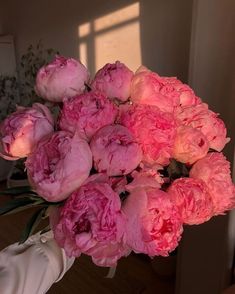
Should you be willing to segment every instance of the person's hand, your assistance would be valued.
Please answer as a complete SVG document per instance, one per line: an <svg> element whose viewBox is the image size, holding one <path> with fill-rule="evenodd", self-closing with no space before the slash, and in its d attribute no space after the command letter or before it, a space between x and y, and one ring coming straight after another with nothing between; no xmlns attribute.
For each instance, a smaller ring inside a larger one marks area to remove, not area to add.
<svg viewBox="0 0 235 294"><path fill-rule="evenodd" d="M64 250L58 247L54 239L51 230L50 232L40 235L40 233L30 237L24 244L20 245L17 243L11 245L0 252L0 285L1 293L8 294L45 294L52 284L60 280L73 264L75 258L70 258L66 257Z"/></svg>

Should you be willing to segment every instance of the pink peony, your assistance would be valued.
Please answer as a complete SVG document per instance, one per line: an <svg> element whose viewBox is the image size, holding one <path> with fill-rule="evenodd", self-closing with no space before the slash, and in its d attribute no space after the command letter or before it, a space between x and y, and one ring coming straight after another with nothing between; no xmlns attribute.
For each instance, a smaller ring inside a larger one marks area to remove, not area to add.
<svg viewBox="0 0 235 294"><path fill-rule="evenodd" d="M169 158L171 158L173 153L173 146L176 132L175 121L172 114L160 111L158 107L154 106L146 105L138 105L134 104L125 109L121 112L119 120L121 124L128 128L134 136L137 142L142 147L143 153L143 162L150 164L157 164L167 165L169 162Z"/></svg>
<svg viewBox="0 0 235 294"><path fill-rule="evenodd" d="M127 243L135 252L147 254L152 257L158 255L166 256L177 247L179 241L183 230L180 215L176 207L171 203L170 199L166 193L157 189L135 189L124 202L123 207L123 211L127 218L127 223L126 227L127 233Z"/></svg>
<svg viewBox="0 0 235 294"><path fill-rule="evenodd" d="M93 261L96 265L112 267L116 265L118 259L127 254L129 250L125 244L125 218L121 211L121 202L119 196L112 189L108 183L99 181L98 182L88 179L87 183L72 193L62 208L60 212L59 222L54 227L54 232L55 238L59 245L64 248L67 255L71 257L72 256L79 257L81 253L91 256Z"/></svg>
<svg viewBox="0 0 235 294"><path fill-rule="evenodd" d="M131 80L133 76L133 72L126 66L118 61L112 64L108 63L96 73L95 77L91 85L91 89L97 90L105 94L109 98L116 98L122 101L126 101L130 96L130 88Z"/></svg>
<svg viewBox="0 0 235 294"><path fill-rule="evenodd" d="M57 56L54 61L47 65L42 67L37 73L35 90L38 95L50 101L56 102L60 102L66 97L71 97L81 93L85 90L85 83L87 83L89 78L89 74L85 66L75 59L62 57L63 56Z"/></svg>
<svg viewBox="0 0 235 294"><path fill-rule="evenodd" d="M179 125L190 126L199 130L204 134L207 139L209 143L209 147L217 151L221 151L225 145L230 139L225 137L227 132L226 128L222 120L218 118L217 114L212 111L208 109L208 105L204 103L198 105L178 108L176 112L176 118Z"/></svg>
<svg viewBox="0 0 235 294"><path fill-rule="evenodd" d="M23 158L29 155L33 150L41 138L48 134L53 132L54 128L54 124L53 119L50 112L47 107L39 103L35 103L31 108L18 107L18 110L7 117L2 123L0 127L1 142L1 146L2 152L1 156L9 160L14 160L19 158Z"/></svg>
<svg viewBox="0 0 235 294"><path fill-rule="evenodd" d="M202 132L194 128L187 126L181 126L177 129L177 133L174 145L173 157L177 160L183 163L190 164L192 164L199 159L203 158L207 153L209 149L209 145L207 140L205 136L204 136Z"/></svg>
<svg viewBox="0 0 235 294"><path fill-rule="evenodd" d="M29 180L32 185L39 195L49 201L53 202L60 201L68 197L69 194L80 186L87 178L92 167L92 155L88 143L76 135L73 136L69 133L62 131L55 133L51 136L46 137L40 142L35 150L30 155L27 159L26 164Z"/></svg>
<svg viewBox="0 0 235 294"><path fill-rule="evenodd" d="M235 207L235 187L232 181L230 173L230 163L226 159L222 153L212 152L214 153L208 153L206 157L200 160L194 164L190 172L190 177L197 179L203 180L206 184L211 195L214 207L214 214L220 214Z"/></svg>
<svg viewBox="0 0 235 294"><path fill-rule="evenodd" d="M203 181L199 179L185 178L181 178L175 180L168 189L168 193L170 196L173 204L178 207L182 217L182 221L187 224L191 225L204 223L210 219L213 215L213 204L211 196L206 185Z"/></svg>
<svg viewBox="0 0 235 294"><path fill-rule="evenodd" d="M145 188L155 188L160 189L162 185L164 182L164 180L158 170L163 168L159 167L161 166L153 168L141 165L141 170L139 171L136 170L131 173L131 176L133 179L130 183L126 185L126 189L129 191L133 191L134 189Z"/></svg>
<svg viewBox="0 0 235 294"><path fill-rule="evenodd" d="M151 105L157 106L163 111L172 113L177 106L182 105L195 105L200 103L200 99L196 97L192 89L188 86L184 84L175 77L161 77L156 73L152 72L146 68L141 67L134 76L132 80L131 87L131 100L136 103Z"/></svg>
<svg viewBox="0 0 235 294"><path fill-rule="evenodd" d="M59 124L61 129L72 132L72 133L77 132L83 137L90 140L93 135L101 128L106 125L112 124L115 120L117 114L117 110L116 106L101 93L92 91L92 92L85 93L74 97L64 102Z"/></svg>
<svg viewBox="0 0 235 294"><path fill-rule="evenodd" d="M93 156L95 168L100 172L104 172L111 176L115 176L124 175L129 173L137 167L140 162L142 158L142 151L139 145L135 141L132 135L128 129L120 125L110 125L102 128L94 135L91 141L90 145Z"/></svg>

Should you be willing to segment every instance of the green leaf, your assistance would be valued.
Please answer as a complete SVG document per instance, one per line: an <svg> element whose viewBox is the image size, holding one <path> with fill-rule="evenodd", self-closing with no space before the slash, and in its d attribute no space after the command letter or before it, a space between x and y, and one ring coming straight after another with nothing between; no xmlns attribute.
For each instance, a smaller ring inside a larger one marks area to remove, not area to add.
<svg viewBox="0 0 235 294"><path fill-rule="evenodd" d="M26 209L31 207L43 204L44 200L42 198L38 197L36 198L35 196L33 199L30 197L19 197L21 198L16 198L8 202L0 208L0 215L6 215L18 212Z"/></svg>
<svg viewBox="0 0 235 294"><path fill-rule="evenodd" d="M19 244L21 244L25 242L34 232L36 228L37 228L43 217L45 213L46 209L46 207L43 207L33 214L33 215L30 219L25 228L20 238Z"/></svg>
<svg viewBox="0 0 235 294"><path fill-rule="evenodd" d="M8 188L2 191L0 191L0 195L14 195L12 196L20 195L26 193L34 194L37 195L36 192L32 191L32 188L29 186L23 186L19 187L16 187Z"/></svg>
<svg viewBox="0 0 235 294"><path fill-rule="evenodd" d="M169 175L170 178L174 180L175 179L182 177L187 177L189 176L189 172L185 164L184 164L173 159L172 159L169 166L168 165L167 171Z"/></svg>

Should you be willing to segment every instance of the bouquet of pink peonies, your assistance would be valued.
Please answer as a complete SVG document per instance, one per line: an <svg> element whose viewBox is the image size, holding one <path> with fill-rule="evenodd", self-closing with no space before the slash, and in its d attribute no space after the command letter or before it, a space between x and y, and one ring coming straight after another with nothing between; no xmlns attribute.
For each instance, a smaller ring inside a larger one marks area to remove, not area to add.
<svg viewBox="0 0 235 294"><path fill-rule="evenodd" d="M134 73L122 63L107 64L97 72L92 81L85 66L76 60L57 56L53 62L41 68L37 75L35 89L39 96L49 101L44 105L37 103L28 108L20 107L3 121L0 126L1 156L11 161L26 157L25 166L31 187L10 188L1 193L13 196L10 202L0 208L0 214L7 214L31 207L39 207L28 223L20 242L24 242L33 232L43 217L50 216L50 227L59 246L63 248L69 257L79 257L82 253L91 256L95 265L111 267L116 265L118 260L132 251L146 254L152 257L159 255L166 256L178 246L183 230L183 225L200 224L235 207L235 187L230 176L230 164L221 152L228 140L224 123L194 92L191 88L174 77L162 77L142 66ZM52 117L51 111L53 107L60 107L58 117Z"/></svg>

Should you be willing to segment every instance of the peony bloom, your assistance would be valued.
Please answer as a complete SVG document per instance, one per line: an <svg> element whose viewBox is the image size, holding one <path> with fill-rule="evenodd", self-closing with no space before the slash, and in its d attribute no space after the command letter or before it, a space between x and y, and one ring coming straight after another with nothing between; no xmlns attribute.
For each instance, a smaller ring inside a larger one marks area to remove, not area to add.
<svg viewBox="0 0 235 294"><path fill-rule="evenodd" d="M97 265L110 267L116 265L118 259L127 254L129 250L125 244L125 218L121 211L121 202L119 196L112 189L108 183L99 181L98 182L88 179L87 183L72 193L62 208L60 212L59 222L54 227L54 236L59 245L64 248L67 255L78 257L83 253L92 257L93 262Z"/></svg>
<svg viewBox="0 0 235 294"><path fill-rule="evenodd" d="M129 173L137 167L140 162L142 158L142 151L139 145L135 141L132 135L128 129L123 126L119 125L110 125L102 128L94 135L91 141L90 145L93 156L95 168L100 172L104 172L111 176L115 176L124 175Z"/></svg>
<svg viewBox="0 0 235 294"><path fill-rule="evenodd" d="M197 179L203 180L206 184L211 195L214 207L214 212L217 216L217 214L222 214L222 213L235 207L235 187L232 181L230 171L230 163L226 159L222 153L212 152L214 153L208 153L206 157L200 160L194 164L190 172L190 177Z"/></svg>
<svg viewBox="0 0 235 294"><path fill-rule="evenodd" d="M190 126L199 130L204 134L207 139L209 143L209 147L217 151L221 151L224 147L226 143L228 143L230 139L225 137L227 132L223 121L219 118L218 118L217 114L212 111L208 109L208 105L204 103L195 106L191 106L178 108L176 112L176 118L178 125Z"/></svg>
<svg viewBox="0 0 235 294"><path fill-rule="evenodd" d="M133 76L133 72L124 64L118 61L112 64L108 63L96 73L94 80L92 81L91 88L99 91L105 94L110 99L116 98L123 102L127 100L130 96L130 90L131 80Z"/></svg>
<svg viewBox="0 0 235 294"><path fill-rule="evenodd" d="M171 202L167 193L157 189L134 189L125 201L122 208L127 220L126 230L127 232L127 242L131 249L132 249L137 253L142 253L147 254L152 257L157 255L166 256L177 247L179 241L183 230L181 218L177 209Z"/></svg>
<svg viewBox="0 0 235 294"><path fill-rule="evenodd" d="M54 102L58 102L62 101L66 97L71 97L81 93L85 90L85 83L87 83L89 78L89 74L85 66L75 59L62 57L63 56L57 56L54 61L47 65L42 67L37 73L35 90L38 95L50 101Z"/></svg>
<svg viewBox="0 0 235 294"><path fill-rule="evenodd" d="M156 164L167 165L169 162L169 158L171 158L173 153L173 146L176 132L175 121L172 114L160 111L158 107L154 106L146 105L138 105L134 104L123 110L120 114L119 122L130 130L137 142L142 148L143 152L143 162L150 164Z"/></svg>
<svg viewBox="0 0 235 294"><path fill-rule="evenodd" d="M207 153L209 149L209 145L207 140L205 136L204 136L202 132L194 128L186 126L181 126L177 128L177 133L174 145L173 157L177 160L183 163L190 164L192 164L199 159L203 158Z"/></svg>
<svg viewBox="0 0 235 294"><path fill-rule="evenodd" d="M184 84L175 77L160 77L158 74L151 71L146 68L142 67L136 72L133 78L131 84L131 100L136 103L141 104L153 105L159 107L159 109L163 111L172 113L177 106L182 105L195 105L200 103L200 99L196 97L193 91L189 86Z"/></svg>
<svg viewBox="0 0 235 294"><path fill-rule="evenodd" d="M69 133L62 131L55 133L51 136L46 137L40 142L35 150L30 155L27 159L26 164L29 180L32 185L39 195L48 201L53 202L64 200L72 192L80 186L88 177L92 166L92 155L88 143L76 135L73 136Z"/></svg>
<svg viewBox="0 0 235 294"><path fill-rule="evenodd" d="M139 171L136 170L131 173L131 176L133 179L130 183L126 185L126 189L129 191L133 191L134 189L145 188L155 188L160 189L161 187L164 182L164 180L158 170L162 169L162 167L161 166L153 167L148 167L141 164L141 170Z"/></svg>
<svg viewBox="0 0 235 294"><path fill-rule="evenodd" d="M48 108L42 104L36 103L30 108L19 107L17 111L8 116L2 123L0 127L1 144L2 152L1 156L9 160L13 159L13 160L26 157L31 153L41 138L50 133L54 132L54 124L52 116Z"/></svg>
<svg viewBox="0 0 235 294"><path fill-rule="evenodd" d="M74 97L64 102L59 124L61 129L64 130L69 131L73 133L77 132L86 139L90 140L93 135L101 128L106 125L114 123L117 114L117 110L116 106L101 93L92 91L92 92L85 93Z"/></svg>
<svg viewBox="0 0 235 294"><path fill-rule="evenodd" d="M168 193L170 196L173 204L178 207L182 217L182 221L186 224L192 225L196 224L200 224L205 222L209 220L213 215L213 204L211 196L208 190L207 186L203 181L199 179L185 178L179 178L174 181L168 189Z"/></svg>

